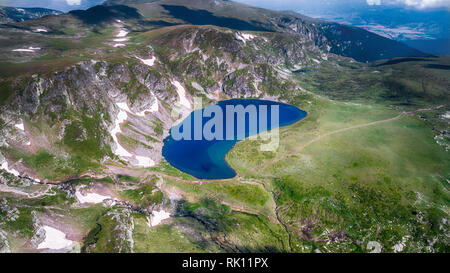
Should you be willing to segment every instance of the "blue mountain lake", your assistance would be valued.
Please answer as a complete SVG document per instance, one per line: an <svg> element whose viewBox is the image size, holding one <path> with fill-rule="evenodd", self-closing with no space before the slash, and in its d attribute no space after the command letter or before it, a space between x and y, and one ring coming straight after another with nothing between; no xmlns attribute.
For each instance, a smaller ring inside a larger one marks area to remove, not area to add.
<svg viewBox="0 0 450 273"><path fill-rule="evenodd" d="M214 106L209 106L203 109L194 111L182 122L173 128L170 134L164 141L162 153L165 159L174 167L199 179L226 179L235 177L236 173L227 163L225 159L226 155L241 138L237 137L238 133L241 137L244 132L237 129L239 115L236 114L227 116L226 112L227 106L236 106L241 105L245 107L253 105L258 109L266 107L267 111L263 112L256 111L258 116L257 129L253 126L250 126L250 113L245 113L245 137L247 137L279 127L290 125L306 117L306 112L294 106L282 103L272 101L251 99L234 99L232 100L222 101L217 104L222 110L223 128L222 139L206 140L204 137L197 141L194 135L195 117L202 121L203 126L210 120L214 118L216 114L211 114L210 117L204 117L203 112ZM178 132L184 132L184 127L190 126L190 140L186 138L178 141L178 137L174 137L173 130L178 130ZM278 109L278 125L276 121L272 126L272 113L271 109ZM234 126L233 138L227 137L226 130L227 126L233 127ZM265 122L266 126L260 124L261 117ZM212 132L216 132L217 128L213 127Z"/></svg>

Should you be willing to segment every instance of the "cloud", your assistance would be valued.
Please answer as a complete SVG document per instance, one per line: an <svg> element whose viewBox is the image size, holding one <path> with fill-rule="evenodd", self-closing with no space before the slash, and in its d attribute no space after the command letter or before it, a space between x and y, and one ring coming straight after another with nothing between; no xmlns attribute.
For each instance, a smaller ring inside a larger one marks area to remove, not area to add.
<svg viewBox="0 0 450 273"><path fill-rule="evenodd" d="M66 0L67 4L71 6L78 5L80 5L82 0Z"/></svg>
<svg viewBox="0 0 450 273"><path fill-rule="evenodd" d="M417 9L445 8L450 10L450 0L313 0L315 1L307 0L237 0L233 0L235 1L261 7L273 9L286 9L319 10L317 11L328 9L341 9L341 7L363 7L367 5L374 6L386 5L391 6L398 6L409 7Z"/></svg>
<svg viewBox="0 0 450 273"><path fill-rule="evenodd" d="M440 8L450 8L450 0L366 0L367 4L372 6L373 5L382 5L380 4L389 5L401 5L418 9Z"/></svg>
<svg viewBox="0 0 450 273"><path fill-rule="evenodd" d="M450 1L448 0L404 0L399 2L403 2L405 5L410 6L421 9L432 8L436 8L443 7L450 8Z"/></svg>
<svg viewBox="0 0 450 273"><path fill-rule="evenodd" d="M371 6L374 5L381 5L381 0L366 0L367 4Z"/></svg>

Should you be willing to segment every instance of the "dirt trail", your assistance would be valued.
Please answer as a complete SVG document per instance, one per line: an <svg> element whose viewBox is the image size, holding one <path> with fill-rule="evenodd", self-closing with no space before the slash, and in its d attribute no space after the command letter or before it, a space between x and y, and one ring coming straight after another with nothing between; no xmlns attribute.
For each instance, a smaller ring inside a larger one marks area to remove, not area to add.
<svg viewBox="0 0 450 273"><path fill-rule="evenodd" d="M351 126L346 128L343 128L320 135L295 149L296 150L291 152L283 155L270 161L264 163L253 169L253 171L259 170L269 165L274 164L301 151L305 148L316 142L321 140L326 137L336 134L355 129L362 128L379 124L390 122L401 118L408 115L412 115L418 112L422 112L429 111L441 108L445 105L438 105L440 106L435 106L427 108L414 110L409 112L404 112L394 117L388 119L376 121L358 125Z"/></svg>
<svg viewBox="0 0 450 273"><path fill-rule="evenodd" d="M6 185L1 184L0 187L0 192L16 194L17 195L26 196L24 197L32 199L41 197L47 194L50 189L51 189L51 185L47 185L46 189L42 191L38 191L30 193L25 192L13 187L10 187Z"/></svg>
<svg viewBox="0 0 450 273"><path fill-rule="evenodd" d="M272 198L275 205L274 210L273 212L275 216L278 223L278 224L282 225L286 233L288 240L288 245L289 251L293 252L292 251L292 240L288 225L282 220L279 214L279 208L280 208L278 200L277 194L272 190L263 182L258 180L250 181L246 181L242 180L241 183L255 185L261 185L266 192L270 194Z"/></svg>

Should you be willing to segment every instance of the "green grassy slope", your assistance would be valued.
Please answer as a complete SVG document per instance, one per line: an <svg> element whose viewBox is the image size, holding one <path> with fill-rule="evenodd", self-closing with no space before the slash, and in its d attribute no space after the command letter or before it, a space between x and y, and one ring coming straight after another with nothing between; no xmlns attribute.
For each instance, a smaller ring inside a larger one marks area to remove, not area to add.
<svg viewBox="0 0 450 273"><path fill-rule="evenodd" d="M396 244L407 238L403 251L448 251L448 238L444 231L449 229L446 221L449 211L448 179L450 172L450 159L447 152L435 140L431 126L416 116L405 116L395 120L360 128L355 128L329 135L327 133L352 126L395 117L399 113L379 105L366 105L318 100L305 109L313 109L306 119L281 131L281 144L278 152L265 155L258 151L258 144L248 140L240 143L227 157L231 165L245 175L264 182L276 192L281 219L288 224L294 251L312 251L317 249L323 252L336 251L366 251L368 241L377 241L382 245L383 251L391 252ZM310 139L318 139L311 143ZM436 244L430 244L434 239Z"/></svg>

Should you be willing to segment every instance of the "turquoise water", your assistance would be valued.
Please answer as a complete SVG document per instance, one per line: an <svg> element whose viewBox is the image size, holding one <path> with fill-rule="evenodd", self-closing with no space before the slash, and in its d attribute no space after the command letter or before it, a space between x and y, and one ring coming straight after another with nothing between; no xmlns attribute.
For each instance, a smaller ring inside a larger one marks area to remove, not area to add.
<svg viewBox="0 0 450 273"><path fill-rule="evenodd" d="M241 105L245 107L253 104L258 109L262 106L267 106L267 128L258 125L256 131L251 128L248 114L246 115L245 132L245 138L249 136L279 127L290 125L306 117L306 112L294 106L286 104L265 100L243 99L232 99L234 100L222 101L217 104L223 111L223 122L227 127L234 123L234 137L230 140L226 140L226 126L223 130L223 140L194 140L194 115L201 114L210 107L192 112L185 120L190 118L191 140L176 140L172 132L164 141L162 153L165 159L174 167L199 179L226 179L235 177L236 173L227 163L225 159L226 155L238 141L237 136L238 132L237 127L239 116L235 115L231 118L225 114L227 106L234 106ZM271 122L272 115L270 109L274 106L278 106L279 120L278 125ZM173 128L183 132L183 122ZM211 117L202 117L203 125L215 115ZM260 119L258 112L258 120Z"/></svg>

